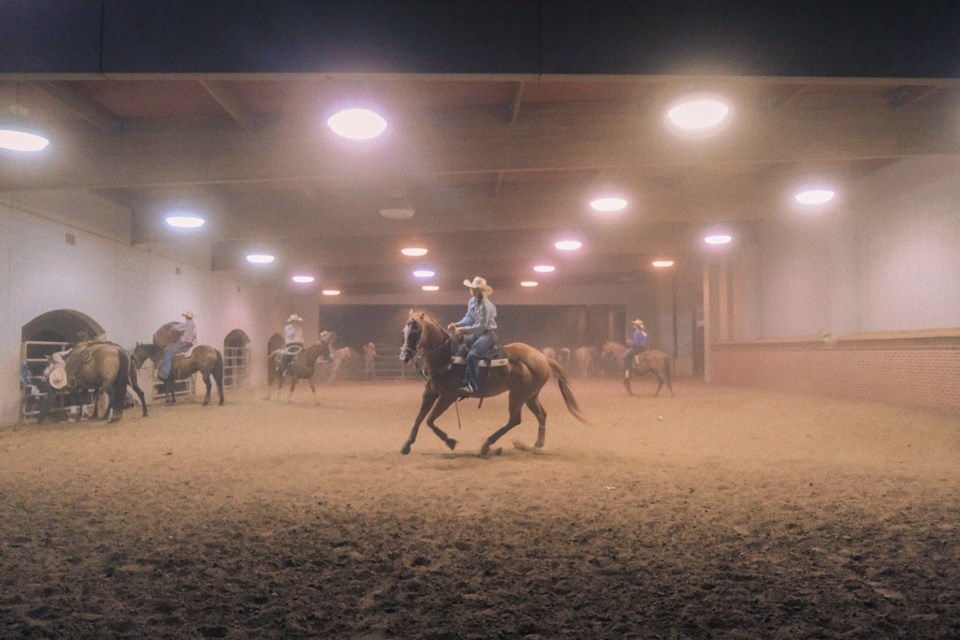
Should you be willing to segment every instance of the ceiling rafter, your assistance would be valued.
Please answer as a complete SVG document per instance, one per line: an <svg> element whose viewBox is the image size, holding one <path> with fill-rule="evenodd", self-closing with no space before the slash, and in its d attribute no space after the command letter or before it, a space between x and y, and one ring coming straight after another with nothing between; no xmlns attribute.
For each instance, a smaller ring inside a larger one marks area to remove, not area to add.
<svg viewBox="0 0 960 640"><path fill-rule="evenodd" d="M84 120L98 129L117 135L122 133L125 124L124 120L87 95L77 84L63 81L33 81L33 86L40 90Z"/></svg>
<svg viewBox="0 0 960 640"><path fill-rule="evenodd" d="M221 83L208 80L202 80L198 82L207 92L240 127L245 130L250 130L254 128L255 124L253 114L247 111L235 95Z"/></svg>

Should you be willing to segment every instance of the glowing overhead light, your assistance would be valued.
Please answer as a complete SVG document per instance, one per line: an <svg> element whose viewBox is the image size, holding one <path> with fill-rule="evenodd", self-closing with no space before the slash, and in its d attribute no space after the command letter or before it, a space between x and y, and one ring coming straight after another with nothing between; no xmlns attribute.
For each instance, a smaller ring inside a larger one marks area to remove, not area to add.
<svg viewBox="0 0 960 640"><path fill-rule="evenodd" d="M424 285L420 288L425 291L437 291L439 290L439 286L435 285Z"/></svg>
<svg viewBox="0 0 960 640"><path fill-rule="evenodd" d="M0 148L14 151L27 152L36 152L45 149L49 144L49 139L39 134L28 131L11 124L0 124Z"/></svg>
<svg viewBox="0 0 960 640"><path fill-rule="evenodd" d="M329 296L336 296L341 294L341 290L331 289L326 289L322 290L322 295Z"/></svg>
<svg viewBox="0 0 960 640"><path fill-rule="evenodd" d="M435 275L434 271L426 269L419 269L414 271L413 270L413 275L418 278L425 278L432 277Z"/></svg>
<svg viewBox="0 0 960 640"><path fill-rule="evenodd" d="M573 251L581 248L582 244L580 241L574 240L563 240L555 243L555 247L560 250L567 251Z"/></svg>
<svg viewBox="0 0 960 640"><path fill-rule="evenodd" d="M409 206L401 205L392 205L383 207L379 211L381 216L390 219L398 220L411 218L415 214L415 210Z"/></svg>
<svg viewBox="0 0 960 640"><path fill-rule="evenodd" d="M652 266L656 268L665 268L670 267L674 265L674 260L652 260Z"/></svg>
<svg viewBox="0 0 960 640"><path fill-rule="evenodd" d="M315 277L310 275L295 275L291 278L293 282L302 284L311 283L315 281Z"/></svg>
<svg viewBox="0 0 960 640"><path fill-rule="evenodd" d="M264 254L250 254L246 256L247 261L254 264L267 264L272 263L275 259L274 255Z"/></svg>
<svg viewBox="0 0 960 640"><path fill-rule="evenodd" d="M327 121L327 125L337 134L348 139L363 140L374 138L383 133L387 126L387 122L379 115L371 110L359 108L344 109L330 117Z"/></svg>
<svg viewBox="0 0 960 640"><path fill-rule="evenodd" d="M533 267L533 270L539 273L551 273L555 271L555 267L552 265L537 265Z"/></svg>
<svg viewBox="0 0 960 640"><path fill-rule="evenodd" d="M538 286L538 282L536 281L521 281L520 284L523 288L524 287L530 288Z"/></svg>
<svg viewBox="0 0 960 640"><path fill-rule="evenodd" d="M722 233L713 233L704 237L704 242L711 245L721 245L730 243L732 240L732 236L728 234Z"/></svg>
<svg viewBox="0 0 960 640"><path fill-rule="evenodd" d="M618 196L608 196L597 198L591 201L590 205L595 211L602 212L614 212L623 210L628 204L627 200Z"/></svg>
<svg viewBox="0 0 960 640"><path fill-rule="evenodd" d="M688 132L707 132L718 127L726 121L731 109L726 103L716 98L700 97L685 100L669 109L667 115L670 122L680 130Z"/></svg>
<svg viewBox="0 0 960 640"><path fill-rule="evenodd" d="M406 256L410 256L417 257L425 255L429 252L426 248L414 247L409 247L401 249L401 253Z"/></svg>
<svg viewBox="0 0 960 640"><path fill-rule="evenodd" d="M205 224L205 219L195 214L185 213L178 213L170 215L165 218L166 223L171 227L188 229L191 228L199 228Z"/></svg>
<svg viewBox="0 0 960 640"><path fill-rule="evenodd" d="M835 195L834 191L827 189L808 189L795 194L795 199L802 204L809 205L813 205L822 204L831 201Z"/></svg>

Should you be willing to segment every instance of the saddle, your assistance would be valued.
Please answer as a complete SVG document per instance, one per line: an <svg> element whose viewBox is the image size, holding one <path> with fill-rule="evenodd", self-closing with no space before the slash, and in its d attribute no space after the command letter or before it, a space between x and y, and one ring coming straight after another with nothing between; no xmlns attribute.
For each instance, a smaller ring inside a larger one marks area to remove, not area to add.
<svg viewBox="0 0 960 640"><path fill-rule="evenodd" d="M506 366L509 361L506 352L496 343L492 348L482 355L478 363L478 367L495 367ZM453 364L466 365L466 358L470 348L466 344L461 344L458 348L456 354L452 356L451 361Z"/></svg>
<svg viewBox="0 0 960 640"><path fill-rule="evenodd" d="M85 383L81 375L81 370L85 364L91 360L96 347L103 345L109 345L123 349L120 346L112 342L104 340L92 340L78 343L71 349L64 362L64 369L66 377L66 386L77 387Z"/></svg>

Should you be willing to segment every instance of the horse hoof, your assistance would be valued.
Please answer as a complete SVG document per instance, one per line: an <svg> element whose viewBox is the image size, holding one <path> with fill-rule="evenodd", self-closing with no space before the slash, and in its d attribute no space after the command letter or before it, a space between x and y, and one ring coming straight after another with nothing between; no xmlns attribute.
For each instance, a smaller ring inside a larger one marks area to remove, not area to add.
<svg viewBox="0 0 960 640"><path fill-rule="evenodd" d="M448 447L450 450L454 450L457 443L457 440L451 438L449 439L448 439L446 443Z"/></svg>
<svg viewBox="0 0 960 640"><path fill-rule="evenodd" d="M401 449L401 454L403 455L407 455L409 454L411 450L411 446L409 444L405 444Z"/></svg>

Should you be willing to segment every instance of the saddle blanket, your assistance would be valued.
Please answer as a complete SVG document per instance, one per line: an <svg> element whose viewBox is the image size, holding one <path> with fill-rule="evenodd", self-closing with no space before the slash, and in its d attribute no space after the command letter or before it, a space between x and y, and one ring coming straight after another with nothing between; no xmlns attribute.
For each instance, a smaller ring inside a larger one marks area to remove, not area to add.
<svg viewBox="0 0 960 640"><path fill-rule="evenodd" d="M480 367L493 367L506 366L509 362L508 358L497 358L492 360L480 359L478 365ZM464 365L466 364L466 357L455 356L451 358L453 364Z"/></svg>

